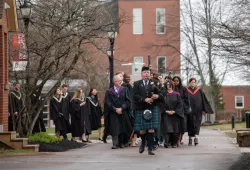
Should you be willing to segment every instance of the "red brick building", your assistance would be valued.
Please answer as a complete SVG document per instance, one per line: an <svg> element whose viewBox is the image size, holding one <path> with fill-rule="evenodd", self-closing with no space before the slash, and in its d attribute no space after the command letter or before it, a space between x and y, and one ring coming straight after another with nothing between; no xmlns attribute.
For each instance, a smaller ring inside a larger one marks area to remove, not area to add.
<svg viewBox="0 0 250 170"><path fill-rule="evenodd" d="M228 113L232 113L236 114L237 117L241 117L242 113L246 111L250 111L250 86L222 86L221 90L221 94L223 95L224 108L224 112Z"/></svg>
<svg viewBox="0 0 250 170"><path fill-rule="evenodd" d="M16 9L15 0L0 0L0 132L7 131L8 129L8 91L9 87L8 80L8 32L11 31L17 31L17 24Z"/></svg>
<svg viewBox="0 0 250 170"><path fill-rule="evenodd" d="M179 0L118 0L119 17L126 16L126 23L120 24L117 37L114 45L115 51L114 55L115 63L115 71L121 70L132 75L133 80L140 78L140 73L143 63L148 66L148 56L150 53L153 72L159 72L164 73L171 71L176 74L180 74L180 4ZM128 64L125 66L122 64Z"/></svg>

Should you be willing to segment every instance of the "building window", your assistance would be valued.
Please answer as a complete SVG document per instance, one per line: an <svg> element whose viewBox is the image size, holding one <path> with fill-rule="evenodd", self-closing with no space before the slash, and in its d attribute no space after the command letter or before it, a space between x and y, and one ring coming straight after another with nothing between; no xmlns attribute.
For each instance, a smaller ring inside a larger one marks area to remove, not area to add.
<svg viewBox="0 0 250 170"><path fill-rule="evenodd" d="M134 57L133 72L133 74L140 74L141 73L141 69L142 69L144 63L143 62L143 57L141 56L138 56Z"/></svg>
<svg viewBox="0 0 250 170"><path fill-rule="evenodd" d="M133 8L133 34L142 34L142 8Z"/></svg>
<svg viewBox="0 0 250 170"><path fill-rule="evenodd" d="M244 96L235 96L235 108L244 108Z"/></svg>
<svg viewBox="0 0 250 170"><path fill-rule="evenodd" d="M157 59L157 67L158 73L165 73L166 71L166 57L164 56L158 56Z"/></svg>
<svg viewBox="0 0 250 170"><path fill-rule="evenodd" d="M165 34L166 30L165 14L165 8L156 8L156 33L159 34Z"/></svg>

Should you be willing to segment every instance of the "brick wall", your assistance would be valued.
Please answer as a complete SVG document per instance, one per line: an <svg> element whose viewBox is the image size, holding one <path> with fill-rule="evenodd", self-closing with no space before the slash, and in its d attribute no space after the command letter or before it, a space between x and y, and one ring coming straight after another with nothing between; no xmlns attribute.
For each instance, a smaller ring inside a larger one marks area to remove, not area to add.
<svg viewBox="0 0 250 170"><path fill-rule="evenodd" d="M225 105L224 107L224 111L228 113L233 113L237 115L239 118L241 115L243 110L246 111L250 111L250 86L222 86L221 91L222 96L223 94L223 101ZM242 108L236 108L235 105L235 96L243 96L244 98L244 107Z"/></svg>
<svg viewBox="0 0 250 170"><path fill-rule="evenodd" d="M3 127L3 131L8 131L8 90L5 89L8 84L8 36L7 21L6 12L4 9L3 14L2 21L0 27L0 125L4 126Z"/></svg>

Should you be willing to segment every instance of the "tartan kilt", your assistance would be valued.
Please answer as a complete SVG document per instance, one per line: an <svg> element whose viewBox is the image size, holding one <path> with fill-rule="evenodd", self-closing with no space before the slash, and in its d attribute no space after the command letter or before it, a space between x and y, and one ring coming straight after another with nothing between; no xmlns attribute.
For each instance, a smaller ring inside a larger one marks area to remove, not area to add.
<svg viewBox="0 0 250 170"><path fill-rule="evenodd" d="M157 106L153 106L151 110L152 112L152 119L150 120L146 120L143 118L143 114L144 110L135 110L135 116L134 131L146 130L151 129L158 129L159 127L158 115L159 115Z"/></svg>

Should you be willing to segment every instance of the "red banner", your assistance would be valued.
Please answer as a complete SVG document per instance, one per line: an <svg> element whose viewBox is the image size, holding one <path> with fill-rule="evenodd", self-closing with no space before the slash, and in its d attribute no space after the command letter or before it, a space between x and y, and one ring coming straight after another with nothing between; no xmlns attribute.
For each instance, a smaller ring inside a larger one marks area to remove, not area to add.
<svg viewBox="0 0 250 170"><path fill-rule="evenodd" d="M12 36L12 57L13 67L13 71L20 71L25 70L26 65L28 60L25 39L25 35L22 33L13 33Z"/></svg>

